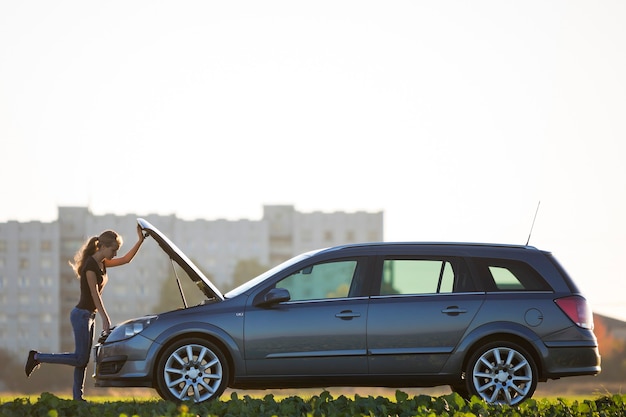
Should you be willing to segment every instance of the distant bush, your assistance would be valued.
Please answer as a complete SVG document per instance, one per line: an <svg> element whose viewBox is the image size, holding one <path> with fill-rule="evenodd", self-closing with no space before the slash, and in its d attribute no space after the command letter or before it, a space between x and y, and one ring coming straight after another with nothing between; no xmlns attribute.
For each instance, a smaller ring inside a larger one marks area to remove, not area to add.
<svg viewBox="0 0 626 417"><path fill-rule="evenodd" d="M594 332L598 340L600 354L602 358L602 371L598 377L599 382L608 381L623 381L626 374L626 341L617 337L611 327L618 325L624 325L621 322L601 316L594 316L595 325Z"/></svg>

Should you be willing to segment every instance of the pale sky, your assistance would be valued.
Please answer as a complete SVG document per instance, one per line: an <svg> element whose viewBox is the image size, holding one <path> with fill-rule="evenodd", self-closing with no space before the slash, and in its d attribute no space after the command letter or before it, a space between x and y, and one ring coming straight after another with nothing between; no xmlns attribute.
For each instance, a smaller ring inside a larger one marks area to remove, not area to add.
<svg viewBox="0 0 626 417"><path fill-rule="evenodd" d="M173 214L186 219L260 219L263 204L292 204L300 211L385 211L385 240L471 241L525 244L538 202L542 201L530 244L553 252L583 289L595 312L625 319L626 193L626 7L625 1L286 1L0 1L0 174L2 181L0 221L56 220L57 206L89 206L94 214Z"/></svg>

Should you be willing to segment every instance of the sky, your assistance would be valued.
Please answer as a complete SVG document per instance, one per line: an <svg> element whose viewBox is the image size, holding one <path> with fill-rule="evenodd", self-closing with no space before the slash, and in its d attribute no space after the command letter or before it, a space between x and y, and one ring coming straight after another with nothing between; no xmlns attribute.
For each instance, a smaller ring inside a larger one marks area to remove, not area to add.
<svg viewBox="0 0 626 417"><path fill-rule="evenodd" d="M626 320L624 293L626 246L626 29L626 2L616 1L366 1L105 1L0 0L0 221L55 221L58 206L88 206L94 214L173 214L184 219L260 219L264 204L290 204L300 211L384 211L385 241L460 241L526 244L538 208L529 244L554 253L582 289L595 312Z"/></svg>

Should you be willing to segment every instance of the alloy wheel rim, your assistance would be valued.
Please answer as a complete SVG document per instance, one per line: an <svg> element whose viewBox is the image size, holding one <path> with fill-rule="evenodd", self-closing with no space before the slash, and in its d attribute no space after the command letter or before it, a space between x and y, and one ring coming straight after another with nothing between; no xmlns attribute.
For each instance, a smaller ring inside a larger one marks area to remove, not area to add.
<svg viewBox="0 0 626 417"><path fill-rule="evenodd" d="M492 404L505 404L514 405L526 399L532 387L533 375L532 367L527 358L519 352L514 349L506 347L497 347L484 352L475 363L472 374L474 388L480 397Z"/></svg>
<svg viewBox="0 0 626 417"><path fill-rule="evenodd" d="M213 351L205 346L194 344L181 346L177 349L168 357L163 371L165 383L167 388L174 397L181 401L192 400L195 402L200 402L210 399L218 389L221 383L223 376L223 372L222 365L219 359Z"/></svg>

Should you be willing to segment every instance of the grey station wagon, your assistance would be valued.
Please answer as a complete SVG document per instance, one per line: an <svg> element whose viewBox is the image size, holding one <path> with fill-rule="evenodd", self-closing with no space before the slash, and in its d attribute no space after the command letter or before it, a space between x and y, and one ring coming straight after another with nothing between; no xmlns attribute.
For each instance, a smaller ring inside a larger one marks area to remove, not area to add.
<svg viewBox="0 0 626 417"><path fill-rule="evenodd" d="M407 388L446 385L467 398L475 394L490 403L516 404L532 396L539 381L577 375L593 375L600 372L600 359L591 310L573 281L550 253L528 246L442 243L373 243L346 245L310 252L293 258L223 295L167 237L143 219L137 220L142 229L156 241L179 269L203 292L206 300L198 305L123 322L96 345L96 387L154 387L165 400L201 402L219 397L227 387L238 389L367 386Z"/></svg>

